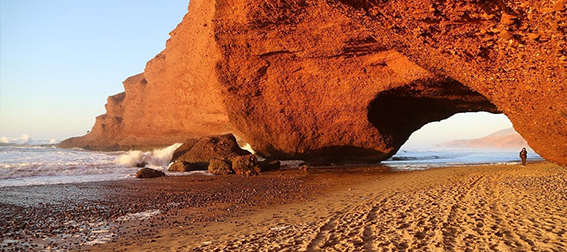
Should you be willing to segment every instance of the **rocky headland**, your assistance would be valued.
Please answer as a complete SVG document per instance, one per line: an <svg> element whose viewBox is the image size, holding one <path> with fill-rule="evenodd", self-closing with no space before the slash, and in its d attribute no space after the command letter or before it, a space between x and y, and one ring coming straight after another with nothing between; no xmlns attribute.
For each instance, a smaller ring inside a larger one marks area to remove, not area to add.
<svg viewBox="0 0 567 252"><path fill-rule="evenodd" d="M392 157L413 132L429 122L445 119L456 113L474 111L504 113L533 149L546 159L561 164L567 164L567 17L565 1L427 1L382 1L338 0L316 1L292 0L215 1L191 0L187 14L166 43L166 49L148 62L144 73L130 77L124 83L125 92L109 97L106 106L107 113L98 117L92 130L87 135L62 141L61 146L102 150L156 147L206 136L233 133L238 139L248 142L259 155L272 158L377 161Z"/></svg>

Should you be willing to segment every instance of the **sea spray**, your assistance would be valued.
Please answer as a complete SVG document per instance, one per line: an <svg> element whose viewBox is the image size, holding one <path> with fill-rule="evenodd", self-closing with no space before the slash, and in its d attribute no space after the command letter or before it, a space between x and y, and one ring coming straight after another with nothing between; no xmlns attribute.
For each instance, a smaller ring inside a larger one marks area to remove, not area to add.
<svg viewBox="0 0 567 252"><path fill-rule="evenodd" d="M115 180L129 177L136 172L134 169L126 167L122 165L116 164L115 159L122 153L118 152L102 152L90 151L79 149L62 149L47 145L22 145L9 144L5 145L0 145L0 187L54 184Z"/></svg>
<svg viewBox="0 0 567 252"><path fill-rule="evenodd" d="M118 221L137 220L143 220L148 219L154 216L161 214L161 211L159 210L150 210L142 212L128 214L117 218Z"/></svg>
<svg viewBox="0 0 567 252"><path fill-rule="evenodd" d="M0 144L2 145L19 146L17 145L24 146L31 146L54 145L59 143L60 142L54 139L46 140L37 140L33 139L27 134L23 134L21 137L17 138L11 138L4 136L0 137Z"/></svg>
<svg viewBox="0 0 567 252"><path fill-rule="evenodd" d="M139 150L129 151L117 158L117 163L129 167L135 167L141 164L145 165L145 166L157 169L163 169L167 167L173 156L174 151L183 144L177 143L168 147L160 149L155 149L151 151L144 152Z"/></svg>
<svg viewBox="0 0 567 252"><path fill-rule="evenodd" d="M85 150L78 148L69 149L57 148L51 145L21 145L13 143L7 144L0 143L0 187L23 186L75 183L116 180L132 178L138 169L135 165L143 161L149 167L167 172L167 167L175 151L181 144L175 144L168 147L147 152L140 151L118 152L106 152ZM184 176L194 174L206 174L205 170L185 173L172 173L167 175Z"/></svg>
<svg viewBox="0 0 567 252"><path fill-rule="evenodd" d="M129 152L105 152L84 150L79 148L69 149L56 148L50 145L20 145L13 143L0 143L0 187L40 185L74 183L116 180L132 178L138 169L135 165L145 159L149 166L164 171L169 176L187 176L193 174L210 175L207 171L179 172L170 172L165 171L174 151L180 144L148 152L137 151ZM381 163L399 170L419 170L437 167L477 164L519 164L518 150L506 151L506 152L490 150L401 150L391 159ZM303 161L281 161L282 167L295 167ZM535 153L529 153L528 162L544 160ZM27 138L22 136L22 140Z"/></svg>

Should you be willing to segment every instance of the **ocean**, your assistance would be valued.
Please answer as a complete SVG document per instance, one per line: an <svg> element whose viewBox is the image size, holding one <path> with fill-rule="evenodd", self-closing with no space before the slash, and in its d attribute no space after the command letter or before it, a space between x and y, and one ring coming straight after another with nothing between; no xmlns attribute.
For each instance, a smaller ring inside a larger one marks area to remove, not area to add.
<svg viewBox="0 0 567 252"><path fill-rule="evenodd" d="M519 154L520 150L500 149L444 149L435 148L426 150L420 149L401 150L391 158L381 163L390 167L394 170L406 171L417 170L423 170L433 168L452 166L479 165L514 165L521 164ZM533 162L545 160L535 152L528 152L528 162Z"/></svg>
<svg viewBox="0 0 567 252"><path fill-rule="evenodd" d="M166 213L172 208L194 204L191 198L179 197L164 185L151 186L152 180L137 180L133 183L108 183L103 181L135 180L134 175L140 168L136 167L136 163L145 162L150 167L162 170L170 176L193 176L197 174L210 175L204 171L184 173L168 173L167 166L178 144L148 152L140 151L102 152L79 149L66 149L56 148L54 144L44 144L0 144L0 216L7 220L0 224L0 248L26 251L31 250L62 251L111 242L115 240L125 228L141 225L143 220ZM438 167L469 165L496 164L519 164L518 151L470 150L402 150L396 155L378 166L381 170L384 165L397 172L431 169ZM296 167L299 161L285 161L288 170ZM538 155L530 154L530 161L542 160ZM188 182L203 180L203 177L196 177ZM333 172L333 169L320 169L324 172ZM123 224L131 220L131 224Z"/></svg>
<svg viewBox="0 0 567 252"><path fill-rule="evenodd" d="M58 148L52 144L27 145L7 144L0 144L0 187L74 183L115 180L134 178L136 173L140 168L136 167L137 163L143 162L148 163L147 167L166 171L174 150L181 145L177 144L164 148L146 152L142 151L112 152L91 151L80 149L66 149ZM168 175L185 175L193 173L176 173Z"/></svg>
<svg viewBox="0 0 567 252"><path fill-rule="evenodd" d="M81 149L64 149L58 148L53 144L20 145L16 144L0 144L0 187L74 183L128 179L133 178L138 169L136 163L145 162L152 168L162 170L169 175L189 175L194 173L207 174L203 171L188 173L170 173L166 171L174 150L181 144L176 144L166 148L145 152L141 151L115 152L109 152L89 151ZM380 163L398 171L424 170L438 167L491 164L519 164L518 150L479 150L475 149L445 150L438 149L436 150L401 150L393 157ZM528 156L528 161L538 161L543 160L540 156L532 152Z"/></svg>

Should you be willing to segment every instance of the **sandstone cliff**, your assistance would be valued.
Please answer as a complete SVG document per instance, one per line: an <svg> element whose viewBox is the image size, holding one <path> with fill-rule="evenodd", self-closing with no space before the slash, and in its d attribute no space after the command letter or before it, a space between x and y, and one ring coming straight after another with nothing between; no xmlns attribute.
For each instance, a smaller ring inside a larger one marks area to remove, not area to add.
<svg viewBox="0 0 567 252"><path fill-rule="evenodd" d="M292 0L218 0L214 1L192 0L186 18L172 33L165 50L149 62L144 73L125 80L125 93L110 97L105 115L98 117L91 134L66 141L61 145L97 148L119 148L172 143L184 138L233 132L250 143L260 155L279 158L307 158L320 157L331 159L382 160L394 154L413 132L428 122L444 119L456 113L470 111L484 111L507 114L516 129L543 158L567 165L567 104L566 100L567 54L567 21L565 1L426 1L390 1L338 0L316 1Z"/></svg>
<svg viewBox="0 0 567 252"><path fill-rule="evenodd" d="M146 149L184 141L188 138L199 138L203 136L233 132L238 135L238 131L231 126L225 111L215 70L217 62L221 59L221 53L214 40L212 19L214 14L214 1L191 1L188 13L174 31L170 33L171 38L167 41L165 50L160 53L147 63L144 73L127 78L123 83L125 92L109 97L105 106L107 113L96 118L96 122L91 132L82 137L69 139L62 142L60 146L67 147L76 146L94 150Z"/></svg>

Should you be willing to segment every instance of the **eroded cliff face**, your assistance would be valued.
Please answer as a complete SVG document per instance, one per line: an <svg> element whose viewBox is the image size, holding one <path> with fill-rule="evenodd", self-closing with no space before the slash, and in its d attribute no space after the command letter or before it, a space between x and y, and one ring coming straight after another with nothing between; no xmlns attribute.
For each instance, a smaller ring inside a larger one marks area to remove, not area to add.
<svg viewBox="0 0 567 252"><path fill-rule="evenodd" d="M214 1L192 1L187 14L177 28L170 33L171 38L167 41L165 50L160 53L147 63L144 73L130 77L123 82L125 92L109 97L105 106L107 113L96 118L96 122L91 132L82 137L69 139L62 142L60 146L67 147L74 146L98 150L112 150L145 149L170 145L177 142L182 142L189 138L198 138L205 136L233 132L238 135L238 131L232 127L227 117L220 91L218 80L215 74L217 62L221 59L221 53L214 40L213 27Z"/></svg>
<svg viewBox="0 0 567 252"><path fill-rule="evenodd" d="M234 125L242 131L255 150L265 156L297 158L308 159L315 156L331 159L372 160L383 160L394 154L413 132L428 122L444 119L458 112L473 111L498 111L486 98L448 77L432 73L411 62L408 58L378 42L367 29L325 2L279 1L258 1L258 4L243 4L217 5L217 42L222 45L223 59L220 63L219 74L224 90L229 118Z"/></svg>
<svg viewBox="0 0 567 252"><path fill-rule="evenodd" d="M434 73L449 76L483 95L508 116L515 128L529 143L533 148L545 158L558 163L567 164L567 14L566 0L546 1L415 1L345 1L328 1L331 5L374 34L379 42L409 57L411 61Z"/></svg>
<svg viewBox="0 0 567 252"><path fill-rule="evenodd" d="M91 134L64 142L69 145L101 148L169 144L180 139L233 132L250 143L261 155L277 158L289 158L373 161L385 159L394 154L413 132L428 122L440 120L459 112L484 111L506 114L519 132L541 156L551 161L567 164L567 114L566 91L567 59L565 2L559 1L486 2L482 1L382 1L220 0L214 1L192 0L188 14L172 34L165 51L149 62L143 75L134 76L125 81L125 93L109 97L106 115L99 116Z"/></svg>

